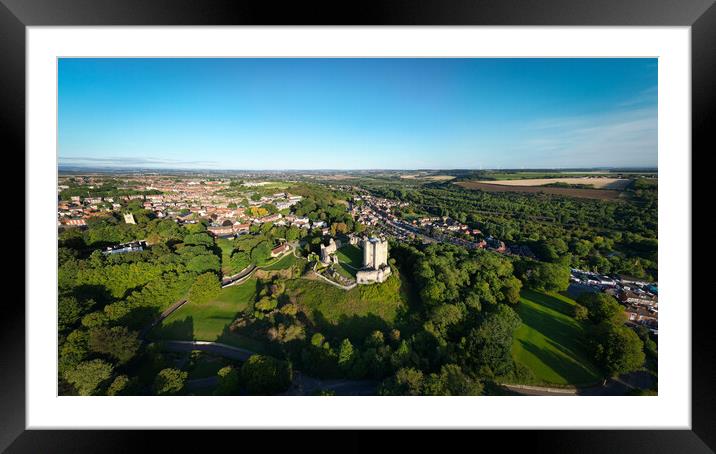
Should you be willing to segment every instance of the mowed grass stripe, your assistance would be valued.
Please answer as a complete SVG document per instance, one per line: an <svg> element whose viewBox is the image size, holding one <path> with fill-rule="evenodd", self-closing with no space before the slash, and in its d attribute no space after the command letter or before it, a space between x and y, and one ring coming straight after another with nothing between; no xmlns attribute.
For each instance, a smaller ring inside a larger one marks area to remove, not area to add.
<svg viewBox="0 0 716 454"><path fill-rule="evenodd" d="M570 315L575 302L565 296L552 293L547 294L526 290L522 292L517 312L522 319L522 324L516 331L512 350L514 359L531 369L538 383L562 385L587 385L599 381L602 375L599 370L590 360L586 350L585 339L585 326Z"/></svg>

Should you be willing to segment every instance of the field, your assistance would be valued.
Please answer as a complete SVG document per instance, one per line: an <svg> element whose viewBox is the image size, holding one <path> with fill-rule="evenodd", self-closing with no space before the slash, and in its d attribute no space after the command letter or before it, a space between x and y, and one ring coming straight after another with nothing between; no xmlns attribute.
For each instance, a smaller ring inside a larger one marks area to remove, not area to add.
<svg viewBox="0 0 716 454"><path fill-rule="evenodd" d="M197 340L216 341L256 351L261 351L261 344L248 338L227 331L228 325L236 318L237 314L252 309L256 293L257 279L250 279L242 284L224 288L216 299L205 304L195 305L188 303L183 306L166 319L150 333L150 337L160 340Z"/></svg>
<svg viewBox="0 0 716 454"><path fill-rule="evenodd" d="M516 331L512 351L514 359L530 369L534 375L536 384L559 385L587 385L600 381L601 375L598 368L589 360L584 342L585 329L583 324L570 316L574 301L562 295L552 293L548 294L524 290L516 311L522 319L523 323Z"/></svg>
<svg viewBox="0 0 716 454"><path fill-rule="evenodd" d="M269 271L288 269L295 263L299 260L294 256L293 252L289 252L278 260L270 264L271 265L262 266L261 269Z"/></svg>
<svg viewBox="0 0 716 454"><path fill-rule="evenodd" d="M379 329L385 330L394 323L407 303L407 290L399 277L395 275L388 279L385 283L367 286L359 286L349 291L343 290L321 281L301 279L287 281L286 286L287 292L300 306L311 322L326 335L339 338L348 337L356 341L361 341L374 330Z"/></svg>
<svg viewBox="0 0 716 454"><path fill-rule="evenodd" d="M435 181L448 181L453 179L456 177L449 175L436 175L414 174L408 174L406 175L400 175L400 179L409 179Z"/></svg>
<svg viewBox="0 0 716 454"><path fill-rule="evenodd" d="M631 180L623 178L582 177L565 177L561 178L527 178L511 179L495 181L477 181L480 183L486 183L511 186L541 186L556 183L562 183L572 185L589 185L596 189L605 189L622 190L628 185Z"/></svg>
<svg viewBox="0 0 716 454"><path fill-rule="evenodd" d="M338 258L340 262L348 265L353 268L358 269L362 268L363 260L363 250L353 245L347 245L338 249L336 253Z"/></svg>
<svg viewBox="0 0 716 454"><path fill-rule="evenodd" d="M464 188L474 190L480 190L490 192L511 192L540 193L570 197L606 200L617 200L622 192L609 189L566 188L556 187L532 186L515 186L495 183L497 182L486 183L475 181L456 182L456 184Z"/></svg>

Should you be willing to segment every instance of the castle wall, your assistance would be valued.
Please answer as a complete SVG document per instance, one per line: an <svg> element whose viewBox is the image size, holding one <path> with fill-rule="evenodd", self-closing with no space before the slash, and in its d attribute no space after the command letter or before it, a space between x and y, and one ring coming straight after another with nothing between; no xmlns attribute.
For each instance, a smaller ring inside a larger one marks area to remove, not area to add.
<svg viewBox="0 0 716 454"><path fill-rule="evenodd" d="M368 238L365 238L363 242L364 258L363 262L363 266L367 268L374 268L373 264L374 258L374 252L373 245Z"/></svg>

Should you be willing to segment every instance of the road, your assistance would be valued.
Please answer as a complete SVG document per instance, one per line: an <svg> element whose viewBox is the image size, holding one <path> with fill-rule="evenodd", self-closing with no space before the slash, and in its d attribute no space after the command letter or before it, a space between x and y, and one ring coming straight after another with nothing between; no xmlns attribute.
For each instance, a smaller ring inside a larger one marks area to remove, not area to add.
<svg viewBox="0 0 716 454"><path fill-rule="evenodd" d="M615 396L626 395L634 389L650 389L654 384L654 379L648 372L642 371L637 371L614 378L610 378L603 384L586 387L579 387L561 390L563 389L532 386L502 385L506 389L520 395L543 396L569 395L592 396Z"/></svg>
<svg viewBox="0 0 716 454"><path fill-rule="evenodd" d="M227 277L223 278L221 284L222 288L232 285L243 278L252 273L256 268L256 267L253 263L246 268L240 272L234 275Z"/></svg>

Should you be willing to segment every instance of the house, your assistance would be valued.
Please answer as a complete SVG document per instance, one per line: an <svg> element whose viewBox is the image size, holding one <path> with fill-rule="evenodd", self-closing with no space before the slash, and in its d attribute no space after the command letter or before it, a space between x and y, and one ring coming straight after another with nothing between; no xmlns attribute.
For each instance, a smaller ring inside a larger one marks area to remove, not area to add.
<svg viewBox="0 0 716 454"><path fill-rule="evenodd" d="M87 225L85 220L83 219L67 219L62 221L63 224L67 226L77 227L81 226L85 226Z"/></svg>
<svg viewBox="0 0 716 454"><path fill-rule="evenodd" d="M234 234L234 228L233 224L228 226L209 226L207 229L210 233L217 237L224 236L229 236Z"/></svg>
<svg viewBox="0 0 716 454"><path fill-rule="evenodd" d="M624 304L632 304L645 306L650 307L658 307L658 298L649 294L645 293L640 294L627 290L620 293L618 300Z"/></svg>
<svg viewBox="0 0 716 454"><path fill-rule="evenodd" d="M629 306L625 311L627 319L631 322L646 326L652 329L658 329L658 313L653 312L639 307L633 306Z"/></svg>
<svg viewBox="0 0 716 454"><path fill-rule="evenodd" d="M284 243L271 250L271 257L276 257L281 255L290 250L290 246L286 243Z"/></svg>
<svg viewBox="0 0 716 454"><path fill-rule="evenodd" d="M242 223L236 222L233 224L233 228L236 233L248 233L250 230L250 226L252 226L248 223Z"/></svg>
<svg viewBox="0 0 716 454"><path fill-rule="evenodd" d="M147 246L146 240L140 240L127 243L123 243L118 245L112 246L108 246L102 253L105 255L109 255L126 253L131 252L139 252L144 250Z"/></svg>
<svg viewBox="0 0 716 454"><path fill-rule="evenodd" d="M262 217L258 219L257 220L261 223L275 222L281 219L282 215L280 213L276 213L278 214L269 215Z"/></svg>

